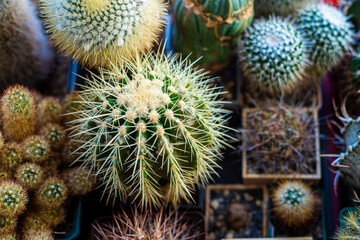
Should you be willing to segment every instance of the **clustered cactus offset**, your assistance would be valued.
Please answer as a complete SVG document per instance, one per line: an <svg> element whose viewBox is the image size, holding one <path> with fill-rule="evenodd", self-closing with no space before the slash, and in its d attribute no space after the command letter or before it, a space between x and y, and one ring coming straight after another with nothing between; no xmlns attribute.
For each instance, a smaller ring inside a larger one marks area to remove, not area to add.
<svg viewBox="0 0 360 240"><path fill-rule="evenodd" d="M240 59L245 74L251 82L257 85L262 89L272 92L287 91L291 91L300 84L305 72L306 67L308 66L307 43L302 37L300 32L296 28L288 19L283 19L279 17L271 17L267 20L263 19L255 21L251 27L246 32L242 47L240 50Z"/></svg>
<svg viewBox="0 0 360 240"><path fill-rule="evenodd" d="M113 1L109 0L66 0L62 1L54 0L41 0L41 10L46 19L46 24L51 34L51 38L60 49L70 56L78 60L83 64L92 67L100 66L107 67L111 67L115 64L132 58L135 54L140 53L151 47L153 41L155 41L159 32L164 24L162 18L166 10L166 6L162 0L117 0Z"/></svg>
<svg viewBox="0 0 360 240"><path fill-rule="evenodd" d="M177 56L166 56L161 51L156 54L150 53L134 62L129 62L122 68L117 68L112 71L102 70L99 76L93 75L92 79L87 79L83 90L80 94L81 99L81 111L75 112L77 119L73 121L74 137L84 147L80 150L80 159L84 159L84 164L96 170L102 181L109 195L120 196L124 200L126 195L135 200L139 200L142 206L159 206L163 202L179 203L180 199L192 200L191 194L195 189L195 185L200 181L205 184L214 170L222 146L227 144L224 122L227 111L220 108L222 102L215 99L220 93L216 88L210 88L206 85L209 81L202 70L193 69L192 65L185 61L178 61Z"/></svg>

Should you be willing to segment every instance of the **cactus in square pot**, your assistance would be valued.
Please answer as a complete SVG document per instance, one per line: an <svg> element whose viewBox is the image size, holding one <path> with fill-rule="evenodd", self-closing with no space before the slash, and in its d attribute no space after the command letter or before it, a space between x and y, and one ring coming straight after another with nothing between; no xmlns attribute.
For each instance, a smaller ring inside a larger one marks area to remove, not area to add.
<svg viewBox="0 0 360 240"><path fill-rule="evenodd" d="M184 55L190 55L190 59L194 61L202 57L197 63L211 72L215 72L225 67L232 57L241 37L241 33L251 24L254 15L253 4L253 0L211 0L207 1L197 0L176 0L172 2L173 22L171 29L171 44L175 51L180 52Z"/></svg>
<svg viewBox="0 0 360 240"><path fill-rule="evenodd" d="M192 195L198 183L207 183L217 166L217 161L220 157L220 151L227 143L228 136L225 131L229 128L224 125L228 111L221 108L223 102L216 99L221 92L216 88L212 88L207 85L210 80L206 77L204 72L195 68L188 61L179 61L177 56L167 56L161 51L157 53L152 52L115 70L108 70L102 69L100 75L93 74L92 78L86 80L86 84L83 91L79 92L81 107L82 111L74 112L78 116L72 122L73 138L81 144L79 161L84 159L84 164L95 170L105 189L108 199L119 197L124 201L128 197L140 203L143 207L160 206L164 203L178 204L181 199L192 201Z"/></svg>

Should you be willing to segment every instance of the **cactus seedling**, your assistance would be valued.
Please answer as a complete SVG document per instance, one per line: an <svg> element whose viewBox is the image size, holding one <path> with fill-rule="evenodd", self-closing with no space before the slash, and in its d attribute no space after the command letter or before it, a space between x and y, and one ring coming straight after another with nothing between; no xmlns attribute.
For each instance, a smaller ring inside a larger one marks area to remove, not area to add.
<svg viewBox="0 0 360 240"><path fill-rule="evenodd" d="M63 178L65 182L69 192L69 195L78 196L86 195L87 194L93 190L96 181L94 173L89 169L77 168L67 169L63 174Z"/></svg>
<svg viewBox="0 0 360 240"><path fill-rule="evenodd" d="M351 239L360 239L360 229L359 225L360 219L360 210L359 208L355 210L357 211L348 211L345 217L344 216L344 221L342 222L342 226L338 229L334 237L334 239L338 240Z"/></svg>
<svg viewBox="0 0 360 240"><path fill-rule="evenodd" d="M41 7L46 19L47 26L51 33L52 40L68 55L79 60L82 64L94 67L102 65L104 67L111 67L115 63L122 62L126 59L130 59L137 53L143 52L151 46L157 35L164 24L162 17L165 13L166 7L162 0L118 0L114 1L106 0L86 0L88 1L76 0L61 1L55 0L41 0L42 4Z"/></svg>
<svg viewBox="0 0 360 240"><path fill-rule="evenodd" d="M20 145L16 143L6 143L2 150L0 154L1 158L1 160L0 160L4 167L4 168L13 170L16 169L17 166L22 163L23 159L22 158L22 154Z"/></svg>
<svg viewBox="0 0 360 240"><path fill-rule="evenodd" d="M63 129L60 125L56 124L54 124L48 123L41 131L41 133L50 144L53 149L59 149L62 145L65 140L65 133Z"/></svg>
<svg viewBox="0 0 360 240"><path fill-rule="evenodd" d="M19 183L27 189L29 190L33 190L35 188L41 183L43 175L43 171L40 166L30 163L26 163L18 168L16 174L16 178Z"/></svg>
<svg viewBox="0 0 360 240"><path fill-rule="evenodd" d="M13 217L18 215L22 213L25 209L28 198L26 191L19 185L13 182L9 181L5 181L0 184L0 214L3 216L9 217Z"/></svg>
<svg viewBox="0 0 360 240"><path fill-rule="evenodd" d="M53 207L57 207L61 205L65 200L67 196L67 189L63 181L57 178L53 177L45 181L40 187L36 195L36 198L39 204L50 208Z"/></svg>
<svg viewBox="0 0 360 240"><path fill-rule="evenodd" d="M273 211L276 218L287 227L292 228L298 228L308 224L313 217L316 209L317 202L316 198L311 190L309 186L299 181L286 181L279 184L274 191L272 195L272 199L274 207Z"/></svg>
<svg viewBox="0 0 360 240"><path fill-rule="evenodd" d="M255 16L258 17L262 16L266 17L270 15L274 14L278 16L286 17L290 15L293 15L296 11L298 9L304 6L310 2L312 2L312 0L255 0L254 9L255 7Z"/></svg>
<svg viewBox="0 0 360 240"><path fill-rule="evenodd" d="M15 217L10 217L0 216L0 235L2 235L10 233L14 231L16 227L17 223L17 218Z"/></svg>
<svg viewBox="0 0 360 240"><path fill-rule="evenodd" d="M41 162L45 160L47 158L50 151L50 146L48 142L46 141L44 137L40 136L32 136L28 138L23 142L24 148L23 153L24 151L24 157L34 162Z"/></svg>
<svg viewBox="0 0 360 240"><path fill-rule="evenodd" d="M269 21L262 19L254 22L252 27L249 28L245 34L245 39L243 42L243 47L240 51L240 57L244 71L247 76L251 81L267 91L290 91L296 86L303 77L306 68L308 64L308 57L306 53L306 42L301 35L288 19L284 19L277 17L270 17Z"/></svg>
<svg viewBox="0 0 360 240"><path fill-rule="evenodd" d="M310 4L299 10L298 10L296 22L299 30L303 33L305 38L309 40L310 44L308 49L309 53L309 58L311 63L310 72L316 74L322 74L333 67L338 64L341 59L349 49L353 41L352 36L353 38L352 24L349 22L347 17L339 10L329 5L321 3Z"/></svg>
<svg viewBox="0 0 360 240"><path fill-rule="evenodd" d="M35 132L36 117L35 116L35 106L34 99L31 92L26 88L17 85L7 89L1 100L2 104L2 113L3 129L6 137L11 140L20 141L31 135Z"/></svg>
<svg viewBox="0 0 360 240"><path fill-rule="evenodd" d="M84 158L85 165L97 170L97 175L101 176L103 183L110 196L114 194L121 197L128 196L135 200L139 200L143 207L153 205L158 206L165 201L177 204L181 198L189 201L199 178L202 183L206 183L217 164L220 149L225 145L227 136L225 132L224 119L227 111L220 108L222 102L215 99L221 93L213 88L209 88L203 71L194 69L192 65L184 61L178 62L176 56L167 56L160 52L156 54L151 53L138 59L134 62L128 62L123 68L119 68L113 71L101 70L101 75L88 80L84 91L80 93L82 106L82 110L78 112L73 128L76 140L84 146L80 159ZM127 75L126 69L130 69L131 74Z"/></svg>
<svg viewBox="0 0 360 240"><path fill-rule="evenodd" d="M61 119L62 109L62 105L59 99L58 99L54 97L46 97L40 101L38 105L39 113L39 122L42 123L60 123Z"/></svg>

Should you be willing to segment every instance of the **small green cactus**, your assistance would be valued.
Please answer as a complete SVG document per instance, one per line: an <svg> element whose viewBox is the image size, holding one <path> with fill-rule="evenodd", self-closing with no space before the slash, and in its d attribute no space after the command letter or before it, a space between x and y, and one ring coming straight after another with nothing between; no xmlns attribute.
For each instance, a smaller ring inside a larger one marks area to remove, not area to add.
<svg viewBox="0 0 360 240"><path fill-rule="evenodd" d="M87 194L93 190L96 181L94 173L89 169L77 168L70 168L72 169L67 169L63 174L63 178L68 189L69 193L69 195L78 196L86 195Z"/></svg>
<svg viewBox="0 0 360 240"><path fill-rule="evenodd" d="M4 236L2 235L7 234L14 232L16 228L17 224L17 217L12 217L0 216L0 236Z"/></svg>
<svg viewBox="0 0 360 240"><path fill-rule="evenodd" d="M64 208L60 207L56 207L54 208L50 208L42 209L36 214L38 214L41 221L45 223L51 227L54 227L61 223L65 220L65 212Z"/></svg>
<svg viewBox="0 0 360 240"><path fill-rule="evenodd" d="M343 220L342 225L337 231L334 237L335 240L345 240L356 239L360 239L360 224L359 226L360 220L360 210L359 208L355 210L357 211L348 211L344 218L344 222Z"/></svg>
<svg viewBox="0 0 360 240"><path fill-rule="evenodd" d="M58 124L54 124L50 123L43 127L40 132L50 144L53 150L54 149L59 149L63 144L65 140L65 132L62 127Z"/></svg>
<svg viewBox="0 0 360 240"><path fill-rule="evenodd" d="M250 28L246 31L245 38L243 42L243 46L240 51L240 58L244 72L251 82L257 85L263 89L271 92L288 91L292 91L296 86L300 84L305 72L305 70L308 65L308 56L306 52L307 42L302 37L300 32L296 28L288 19L284 19L277 17L270 17L269 20L256 20Z"/></svg>
<svg viewBox="0 0 360 240"><path fill-rule="evenodd" d="M43 171L39 165L31 163L26 163L24 164L18 168L15 176L18 182L28 190L34 190L41 183L43 176Z"/></svg>
<svg viewBox="0 0 360 240"><path fill-rule="evenodd" d="M51 33L51 37L55 44L68 55L78 60L84 65L95 67L101 66L109 68L114 64L130 59L137 53L141 53L150 48L164 24L162 17L167 9L163 0L138 0L134 1L126 0L89 0L85 1L79 0L70 0L65 2L56 0L41 0L41 9L45 16L48 29Z"/></svg>
<svg viewBox="0 0 360 240"><path fill-rule="evenodd" d="M47 178L51 176L57 176L58 172L58 167L60 166L61 162L60 154L52 151L49 155L45 160L41 162L41 166L43 170L44 174L44 178Z"/></svg>
<svg viewBox="0 0 360 240"><path fill-rule="evenodd" d="M350 46L353 42L352 36L353 38L352 24L349 22L347 17L339 10L327 4L321 3L310 4L301 9L298 10L296 22L299 30L303 33L305 38L309 40L310 44L308 49L311 66L309 70L311 74L322 74L329 70L333 67L338 64L341 59L350 48Z"/></svg>
<svg viewBox="0 0 360 240"><path fill-rule="evenodd" d="M28 199L27 193L23 187L13 182L9 181L5 181L0 184L0 215L8 217L13 217L18 215L22 213L25 209Z"/></svg>
<svg viewBox="0 0 360 240"><path fill-rule="evenodd" d="M22 236L22 240L55 240L53 233L53 231L50 227L46 226L41 226L38 228L34 228L26 229L26 230Z"/></svg>
<svg viewBox="0 0 360 240"><path fill-rule="evenodd" d="M20 141L33 134L34 134L36 125L36 116L34 99L32 93L28 89L21 86L16 85L7 89L1 100L2 105L1 109L2 113L3 129L5 135L8 139L16 141Z"/></svg>
<svg viewBox="0 0 360 240"><path fill-rule="evenodd" d="M255 10L255 15L257 18L260 17L267 17L273 14L277 16L287 17L290 15L294 15L298 9L304 6L310 2L314 2L311 0L255 0L254 6Z"/></svg>
<svg viewBox="0 0 360 240"><path fill-rule="evenodd" d="M60 100L54 97L46 97L41 100L38 105L39 112L39 116L38 117L39 123L45 124L46 123L60 123L61 119L61 115L63 111L63 107Z"/></svg>
<svg viewBox="0 0 360 240"><path fill-rule="evenodd" d="M351 81L356 90L360 90L360 47L359 47L357 52L355 52L350 61L349 72Z"/></svg>
<svg viewBox="0 0 360 240"><path fill-rule="evenodd" d="M65 200L67 196L67 189L64 182L56 177L53 177L48 179L42 184L38 190L36 195L37 203L41 206L50 207L48 208L56 207L60 206Z"/></svg>
<svg viewBox="0 0 360 240"><path fill-rule="evenodd" d="M189 56L190 59L210 71L215 72L223 69L233 56L241 38L241 33L251 24L254 14L254 0L209 0L205 1L191 0L174 0L172 3L172 10L174 19L171 30L171 44L175 51L179 52L186 56Z"/></svg>
<svg viewBox="0 0 360 240"><path fill-rule="evenodd" d="M308 186L302 182L298 181L286 181L281 183L277 186L273 192L272 197L272 201L274 206L272 210L277 220L282 223L285 227L292 228L300 228L309 224L309 222L314 216L316 210L317 204L317 200L314 194Z"/></svg>
<svg viewBox="0 0 360 240"><path fill-rule="evenodd" d="M12 170L16 169L23 161L21 148L19 144L12 142L14 143L6 143L0 153L1 158L0 161L5 169Z"/></svg>
<svg viewBox="0 0 360 240"><path fill-rule="evenodd" d="M87 85L83 91L79 93L82 99L82 111L79 112L72 128L76 134L75 138L82 146L80 160L84 159L84 164L96 170L104 185L109 196L120 197L124 200L125 195L140 202L142 206L160 206L164 201L176 204L182 199L190 201L196 185L201 181L204 185L217 166L216 162L220 154L220 150L226 143L228 136L224 124L227 111L220 108L222 102L216 99L220 92L214 88L207 87L208 80L202 70L193 69L191 64L185 61L178 62L176 56L167 56L160 52L156 54L150 53L134 62L129 62L121 68L111 71L101 69L101 75L86 80Z"/></svg>
<svg viewBox="0 0 360 240"><path fill-rule="evenodd" d="M44 137L40 136L31 136L24 141L23 144L24 147L23 154L25 158L31 160L32 162L39 163L43 161L48 157L50 150L50 145L46 139Z"/></svg>

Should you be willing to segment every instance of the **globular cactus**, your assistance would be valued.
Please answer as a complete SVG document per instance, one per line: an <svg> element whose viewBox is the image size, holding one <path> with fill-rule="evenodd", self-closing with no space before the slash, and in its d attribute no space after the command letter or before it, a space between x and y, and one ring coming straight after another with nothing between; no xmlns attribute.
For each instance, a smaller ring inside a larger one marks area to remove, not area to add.
<svg viewBox="0 0 360 240"><path fill-rule="evenodd" d="M84 164L96 170L97 174L105 186L105 191L111 196L123 198L126 196L139 201L143 207L152 205L159 206L164 201L176 204L183 198L188 201L192 199L191 195L199 181L206 183L217 166L216 161L219 157L221 148L226 145L227 133L224 124L227 111L220 108L223 102L215 99L221 92L206 85L210 80L206 78L203 70L193 69L190 63L182 61L178 62L176 56L166 56L160 51L157 55L150 53L134 62L129 62L124 66L113 71L102 69L100 75L86 80L87 86L80 92L82 108L79 112L72 128L76 134L74 138L82 144L79 159L84 159Z"/></svg>
<svg viewBox="0 0 360 240"><path fill-rule="evenodd" d="M274 215L278 221L288 228L300 228L305 226L313 219L317 206L317 200L315 196L310 187L302 182L298 181L286 181L279 184L274 190L271 197L272 198L273 208L272 210Z"/></svg>
<svg viewBox="0 0 360 240"><path fill-rule="evenodd" d="M31 135L35 132L36 119L35 104L33 96L31 92L26 88L18 85L14 85L16 86L9 87L5 92L1 100L2 106L1 110L2 112L3 130L5 135L8 139L16 141L20 141Z"/></svg>
<svg viewBox="0 0 360 240"><path fill-rule="evenodd" d="M92 191L95 185L96 181L94 173L89 169L77 168L66 169L62 176L68 189L69 195L78 196L80 196L85 195Z"/></svg>
<svg viewBox="0 0 360 240"><path fill-rule="evenodd" d="M290 15L294 15L298 9L304 6L310 2L313 2L313 0L255 0L254 6L255 10L255 16L258 17L267 17L273 14L277 16L287 17Z"/></svg>
<svg viewBox="0 0 360 240"><path fill-rule="evenodd" d="M107 224L99 224L97 221L93 227L95 230L95 235L96 239L110 240L111 239L127 239L131 240L140 239L162 240L166 239L177 240L190 240L201 239L201 234L195 229L194 225L190 225L185 222L182 216L178 216L176 212L170 212L167 214L161 210L157 215L139 213L136 209L131 216L124 212L122 214L114 215L113 223Z"/></svg>
<svg viewBox="0 0 360 240"><path fill-rule="evenodd" d="M17 239L16 235L17 236L15 232L7 234L3 235L0 235L0 240L17 240Z"/></svg>
<svg viewBox="0 0 360 240"><path fill-rule="evenodd" d="M53 231L50 227L46 226L41 226L38 228L34 228L26 229L26 230L22 236L22 238L20 239L27 240L55 240L53 233Z"/></svg>
<svg viewBox="0 0 360 240"><path fill-rule="evenodd" d="M334 239L339 240L341 240L360 239L360 229L359 225L360 219L360 209L356 209L355 211L348 211L344 217L342 224L342 225L336 232Z"/></svg>
<svg viewBox="0 0 360 240"><path fill-rule="evenodd" d="M305 70L308 65L308 56L306 52L307 41L302 38L301 34L296 28L288 19L284 19L277 17L271 17L267 20L263 19L255 21L252 26L247 30L243 44L240 50L240 55L241 65L245 74L251 82L259 86L260 88L270 92L291 91L300 84L305 72Z"/></svg>
<svg viewBox="0 0 360 240"><path fill-rule="evenodd" d="M41 100L38 105L39 113L38 119L40 124L51 123L60 123L61 119L61 115L63 111L63 108L60 100L54 97L46 97Z"/></svg>
<svg viewBox="0 0 360 240"><path fill-rule="evenodd" d="M13 172L5 169L1 169L3 170L0 170L0 181L4 180L8 180L12 178L12 176Z"/></svg>
<svg viewBox="0 0 360 240"><path fill-rule="evenodd" d="M26 163L24 164L18 168L15 176L19 184L23 186L28 190L33 190L37 187L38 187L41 182L43 178L43 171L41 167L39 165L31 163Z"/></svg>
<svg viewBox="0 0 360 240"><path fill-rule="evenodd" d="M31 160L32 162L39 163L43 161L48 157L50 150L50 145L47 140L43 137L42 136L34 135L24 140L23 145L23 156L27 159Z"/></svg>
<svg viewBox="0 0 360 240"><path fill-rule="evenodd" d="M56 176L58 173L58 168L60 165L62 160L59 153L52 151L45 160L41 162L41 166L44 172L44 178L47 178L51 176Z"/></svg>
<svg viewBox="0 0 360 240"><path fill-rule="evenodd" d="M106 0L86 0L88 1L74 0L61 1L55 0L41 0L41 9L46 19L46 24L51 34L51 39L68 55L80 61L80 63L92 67L102 66L107 68L119 62L123 62L127 59L131 59L136 53L140 53L151 47L153 41L156 40L158 34L164 24L162 17L165 13L166 7L162 0L118 0L114 1Z"/></svg>
<svg viewBox="0 0 360 240"><path fill-rule="evenodd" d="M4 90L8 85L16 83L23 84L32 88L45 80L48 75L51 61L52 53L48 45L48 41L45 35L42 22L38 17L35 4L29 0L1 0L0 5L0 88Z"/></svg>
<svg viewBox="0 0 360 240"><path fill-rule="evenodd" d="M350 48L350 46L353 42L353 36L352 25L348 20L344 13L332 6L322 3L315 4L310 4L301 9L298 10L296 21L299 30L303 33L305 38L309 40L310 44L308 49L311 66L309 70L311 74L322 74L329 70L333 67L338 64L345 54Z"/></svg>
<svg viewBox="0 0 360 240"><path fill-rule="evenodd" d="M52 149L59 149L63 144L65 140L65 132L62 127L58 124L54 124L50 123L48 124L42 128L40 132L43 137L50 143Z"/></svg>
<svg viewBox="0 0 360 240"><path fill-rule="evenodd" d="M5 181L0 184L0 215L7 217L13 217L18 215L22 213L25 209L28 200L28 196L27 193L23 187L13 182L9 181Z"/></svg>
<svg viewBox="0 0 360 240"><path fill-rule="evenodd" d="M206 1L188 0L175 0L172 4L173 17L174 19L171 30L171 44L175 51L180 52L184 55L189 57L192 61L196 60L198 64L213 72L223 69L231 59L237 47L243 31L251 24L254 14L254 0L245 0L241 1L235 0L210 0Z"/></svg>
<svg viewBox="0 0 360 240"><path fill-rule="evenodd" d="M359 47L357 52L355 52L350 61L349 72L351 82L355 88L356 90L360 90L360 47Z"/></svg>
<svg viewBox="0 0 360 240"><path fill-rule="evenodd" d="M0 216L0 236L14 232L16 228L17 224L17 217L12 217Z"/></svg>
<svg viewBox="0 0 360 240"><path fill-rule="evenodd" d="M8 170L13 170L17 168L23 161L22 154L21 146L18 144L13 142L11 143L6 143L2 149L0 153L1 158L0 161L1 162L3 167Z"/></svg>
<svg viewBox="0 0 360 240"><path fill-rule="evenodd" d="M60 207L57 207L53 208L49 208L41 209L38 213L41 220L41 221L45 223L51 227L54 227L61 223L65 220L65 212L64 208Z"/></svg>
<svg viewBox="0 0 360 240"><path fill-rule="evenodd" d="M55 177L50 177L52 178L47 179L39 188L36 194L36 198L37 202L40 206L49 207L49 208L54 207L59 207L65 200L67 196L67 189L64 182L61 180Z"/></svg>

